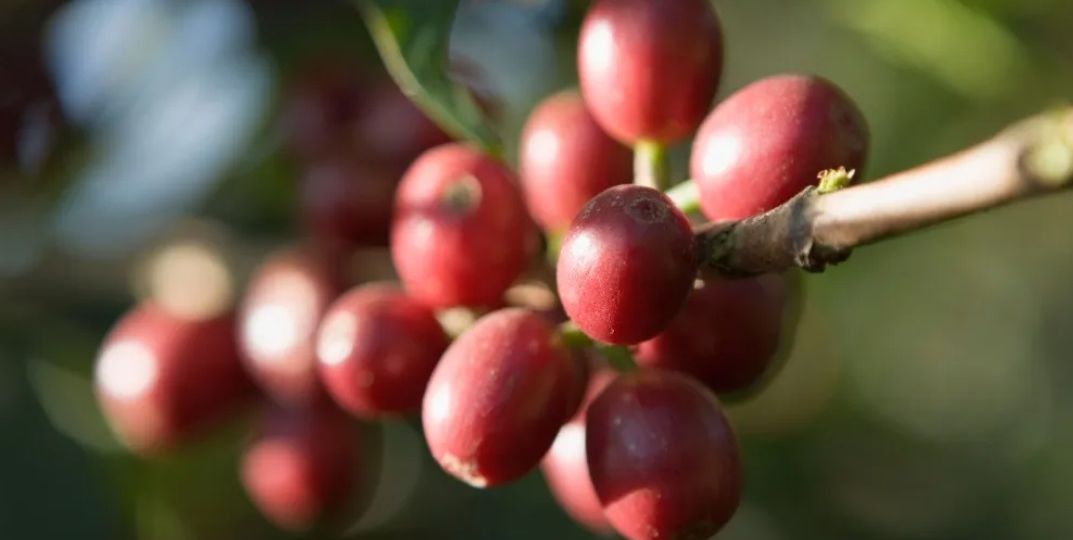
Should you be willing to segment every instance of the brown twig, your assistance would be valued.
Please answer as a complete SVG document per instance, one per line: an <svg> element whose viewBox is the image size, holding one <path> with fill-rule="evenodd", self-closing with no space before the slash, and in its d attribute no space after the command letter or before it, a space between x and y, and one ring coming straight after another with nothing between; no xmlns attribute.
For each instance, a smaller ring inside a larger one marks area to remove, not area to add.
<svg viewBox="0 0 1073 540"><path fill-rule="evenodd" d="M875 181L822 195L810 188L765 214L744 220L710 224L697 231L696 238L702 261L702 272L731 276L753 275L797 266L810 271L822 271L828 264L836 264L846 259L853 248L969 214L1008 204L1026 198L1067 189L1073 186L1073 106L1029 118L1008 128L989 140L960 152Z"/></svg>

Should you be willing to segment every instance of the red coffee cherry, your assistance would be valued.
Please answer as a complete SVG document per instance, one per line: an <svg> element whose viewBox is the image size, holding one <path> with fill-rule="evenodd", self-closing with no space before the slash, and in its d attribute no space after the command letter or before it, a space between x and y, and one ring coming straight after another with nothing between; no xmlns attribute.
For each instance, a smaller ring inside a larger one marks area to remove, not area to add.
<svg viewBox="0 0 1073 540"><path fill-rule="evenodd" d="M135 307L119 321L102 344L95 366L95 389L105 416L124 444L139 453L154 454L172 449L176 445L195 437L205 429L239 409L252 395L252 386L242 369L235 340L235 322L233 313L201 320L178 317L150 302Z"/></svg>
<svg viewBox="0 0 1073 540"><path fill-rule="evenodd" d="M684 375L661 370L644 370L617 378L589 406L586 419L586 445L591 478L608 520L620 534L631 540L650 540L666 538L705 539L716 533L730 518L738 506L742 489L741 466L735 437L715 397L701 385Z"/></svg>
<svg viewBox="0 0 1073 540"><path fill-rule="evenodd" d="M560 505L575 521L596 532L603 533L611 532L611 527L604 515L602 506L594 490L589 472L585 447L585 411L590 403L615 377L615 373L609 370L602 370L596 372L590 380L582 408L570 421L561 428L551 448L541 461L541 469L551 492Z"/></svg>
<svg viewBox="0 0 1073 540"><path fill-rule="evenodd" d="M247 371L272 398L281 403L306 404L324 397L318 378L315 352L314 335L323 313L342 290L342 280L333 262L305 250L287 249L272 255L254 275L245 293L239 318L239 341Z"/></svg>
<svg viewBox="0 0 1073 540"><path fill-rule="evenodd" d="M448 144L429 150L414 163L403 178L396 198L396 212L391 241L392 255L400 277L408 292L418 299L434 307L498 305L503 293L520 274L535 251L537 238L514 177L506 166L475 149L461 144Z"/></svg>
<svg viewBox="0 0 1073 540"><path fill-rule="evenodd" d="M265 516L279 527L291 530L305 530L341 514L348 502L354 501L359 479L360 448L357 429L339 412L325 406L306 409L274 409L269 412L259 433L244 452L241 465L241 480L251 500Z"/></svg>
<svg viewBox="0 0 1073 540"><path fill-rule="evenodd" d="M322 159L311 164L304 173L300 183L301 208L306 227L316 239L326 246L347 248L356 245L386 245L390 228L396 187L401 173L368 160L364 161L352 158L335 157Z"/></svg>
<svg viewBox="0 0 1073 540"><path fill-rule="evenodd" d="M361 114L364 91L360 71L341 64L322 63L308 68L289 83L284 92L281 121L288 148L300 157L309 158L333 154L340 151L349 152L353 146L352 127Z"/></svg>
<svg viewBox="0 0 1073 540"><path fill-rule="evenodd" d="M355 135L361 146L362 154L378 161L396 170L403 170L425 150L450 142L450 137L425 115L400 89L392 80L386 79L371 87L364 97L361 114L355 125Z"/></svg>
<svg viewBox="0 0 1073 540"><path fill-rule="evenodd" d="M557 282L564 310L586 334L601 341L618 344L634 344L654 336L665 328L678 311L692 287L697 265L691 228L685 216L660 191L636 185L624 185L610 188L589 202L575 220L564 240L557 266Z"/></svg>
<svg viewBox="0 0 1073 540"><path fill-rule="evenodd" d="M565 230L576 215L589 200L613 185L628 183L632 180L632 153L609 137L592 118L580 96L575 92L563 92L545 99L530 115L521 137L519 174L530 212L539 225L549 230Z"/></svg>
<svg viewBox="0 0 1073 540"><path fill-rule="evenodd" d="M551 445L559 429L574 411L578 401L576 372L570 363L576 360L562 343L554 327L538 314L520 308L508 308L486 315L450 346L433 374L424 398L422 418L427 441L434 457L447 472L476 487L494 486L516 479L535 467Z"/></svg>
<svg viewBox="0 0 1073 540"><path fill-rule="evenodd" d="M429 308L392 287L384 285L365 285L352 290L336 301L324 316L317 337L317 353L321 378L330 395L342 408L359 417L372 418L386 414L410 412L419 408L430 376L450 341L435 316Z"/></svg>
<svg viewBox="0 0 1073 540"><path fill-rule="evenodd" d="M636 351L636 359L642 365L675 370L692 375L715 392L733 392L748 389L765 374L778 348L783 315L789 293L785 279L778 275L765 275L754 278L731 280L710 279L689 294L685 305L668 327L657 336L640 344Z"/></svg>
<svg viewBox="0 0 1073 540"><path fill-rule="evenodd" d="M606 131L622 142L633 143L641 139L671 142L688 137L700 123L713 100L722 69L722 34L716 14L708 0L600 0L591 6L582 26L579 39L578 66L581 91L595 118Z"/></svg>
<svg viewBox="0 0 1073 540"><path fill-rule="evenodd" d="M842 166L861 173L866 159L869 136L865 119L850 97L829 81L818 77L797 75L783 75L757 81L733 94L712 111L700 129L692 147L691 173L700 190L702 207L706 216L715 221L740 219L759 214L778 206L808 186L818 184L817 173Z"/></svg>

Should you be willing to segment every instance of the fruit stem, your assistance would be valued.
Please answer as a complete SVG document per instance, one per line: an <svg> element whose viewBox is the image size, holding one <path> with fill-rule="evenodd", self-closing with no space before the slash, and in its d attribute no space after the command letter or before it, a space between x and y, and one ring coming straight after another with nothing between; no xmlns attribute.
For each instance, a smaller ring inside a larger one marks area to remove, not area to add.
<svg viewBox="0 0 1073 540"><path fill-rule="evenodd" d="M636 362L630 350L626 347L607 344L594 340L586 334L572 321L568 321L560 325L559 330L561 338L566 346L575 349L594 348L604 356L612 368L623 373L634 371L638 369Z"/></svg>
<svg viewBox="0 0 1073 540"><path fill-rule="evenodd" d="M643 139L636 142L634 146L634 183L663 191L669 187L669 165L666 147L659 141Z"/></svg>
<svg viewBox="0 0 1073 540"><path fill-rule="evenodd" d="M665 191L666 195L670 198L674 205L685 214L700 212L700 196L698 186L691 180L686 180Z"/></svg>

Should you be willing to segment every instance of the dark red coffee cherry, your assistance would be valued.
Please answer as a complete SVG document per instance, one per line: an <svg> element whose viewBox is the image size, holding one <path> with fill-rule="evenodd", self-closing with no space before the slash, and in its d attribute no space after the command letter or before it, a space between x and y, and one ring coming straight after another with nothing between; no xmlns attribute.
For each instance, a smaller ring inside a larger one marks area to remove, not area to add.
<svg viewBox="0 0 1073 540"><path fill-rule="evenodd" d="M306 159L352 151L354 141L352 132L354 124L361 115L363 98L365 93L359 70L337 63L320 62L307 68L290 82L284 92L281 121L287 145L291 152Z"/></svg>
<svg viewBox="0 0 1073 540"><path fill-rule="evenodd" d="M650 338L664 329L678 311L692 287L697 265L690 223L665 195L651 188L634 185L624 185L610 188L589 202L572 224L562 246L557 267L557 282L563 306L567 314L589 336L608 343L631 344Z"/></svg>
<svg viewBox="0 0 1073 540"><path fill-rule="evenodd" d="M325 310L342 290L342 281L334 262L304 250L291 249L278 252L269 258L254 275L245 293L239 318L239 340L247 370L265 391L279 403L304 404L323 398L323 390L318 379L314 339L316 329Z"/></svg>
<svg viewBox="0 0 1073 540"><path fill-rule="evenodd" d="M576 215L589 200L611 186L630 182L632 178L632 156L629 150L609 137L592 118L580 96L575 92L563 92L545 99L530 115L521 137L519 174L525 194L528 207L535 220L547 230L564 231Z"/></svg>
<svg viewBox="0 0 1073 540"><path fill-rule="evenodd" d="M541 462L541 469L552 494L563 509L576 521L594 531L604 533L612 531L610 525L604 515L602 506L594 490L588 468L585 446L585 411L591 402L615 377L615 373L608 370L601 370L596 372L590 380L582 407L574 417L560 429L552 446Z"/></svg>
<svg viewBox="0 0 1073 540"><path fill-rule="evenodd" d="M713 394L688 376L663 370L643 370L616 378L589 406L586 419L586 445L591 478L608 520L618 532L630 540L681 539L707 539L718 531L731 517L738 506L742 490L741 465L735 436Z"/></svg>
<svg viewBox="0 0 1073 540"><path fill-rule="evenodd" d="M495 486L515 479L535 468L552 443L559 429L573 413L578 401L576 371L570 363L576 361L561 341L554 327L538 314L520 308L508 308L486 315L450 346L433 374L424 399L422 417L426 438L433 456L447 472L476 487Z"/></svg>
<svg viewBox="0 0 1073 540"><path fill-rule="evenodd" d="M513 174L501 163L470 147L460 144L448 144L429 150L414 163L404 176L397 195L396 212L391 241L392 255L401 279L409 294L434 307L463 306L493 306L499 304L503 293L520 274L535 251L537 238Z"/></svg>
<svg viewBox="0 0 1073 540"><path fill-rule="evenodd" d="M151 454L169 450L194 437L221 419L235 412L253 395L253 386L242 369L235 340L235 322L233 314L198 320L176 316L152 303L145 303L133 309L121 319L106 338L97 357L95 369L95 389L105 416L124 444L140 453Z"/></svg>
<svg viewBox="0 0 1073 540"><path fill-rule="evenodd" d="M326 246L346 248L356 245L385 245L389 235L396 187L401 173L397 170L380 165L371 160L363 160L352 158L335 157L316 160L305 170L300 185L302 214L306 225L313 237Z"/></svg>
<svg viewBox="0 0 1073 540"><path fill-rule="evenodd" d="M731 280L710 279L690 293L684 306L668 328L655 337L640 344L636 352L636 359L642 365L677 370L693 376L716 392L733 392L747 389L765 374L778 348L783 316L789 293L784 277L777 275L765 275L754 278Z"/></svg>
<svg viewBox="0 0 1073 540"><path fill-rule="evenodd" d="M362 154L401 172L425 150L450 142L450 137L418 109L393 81L386 79L371 87L364 97L361 114L355 125L355 135L360 143Z"/></svg>
<svg viewBox="0 0 1073 540"><path fill-rule="evenodd" d="M337 300L324 316L317 336L317 353L321 378L330 395L342 408L359 417L370 418L386 414L411 412L419 408L431 373L450 342L431 309L392 287L385 285L366 285L354 289Z"/></svg>
<svg viewBox="0 0 1073 540"><path fill-rule="evenodd" d="M328 521L345 512L347 503L354 501L360 477L360 445L356 426L336 410L326 407L289 409L274 408L269 412L259 433L244 452L241 465L241 480L251 500L265 516L279 527L291 530L305 530Z"/></svg>
<svg viewBox="0 0 1073 540"><path fill-rule="evenodd" d="M850 97L829 81L818 77L795 75L783 75L757 81L733 94L713 110L700 129L692 147L691 173L700 190L702 207L706 216L715 221L740 219L762 213L783 203L808 186L818 183L817 175L823 170L844 167L861 173L866 159L869 137L865 119Z"/></svg>
<svg viewBox="0 0 1073 540"><path fill-rule="evenodd" d="M700 123L713 100L722 69L722 34L716 14L708 0L600 0L592 5L583 23L579 39L578 68L582 94L593 115L605 130L620 141L631 143L644 139L671 142L688 137Z"/></svg>

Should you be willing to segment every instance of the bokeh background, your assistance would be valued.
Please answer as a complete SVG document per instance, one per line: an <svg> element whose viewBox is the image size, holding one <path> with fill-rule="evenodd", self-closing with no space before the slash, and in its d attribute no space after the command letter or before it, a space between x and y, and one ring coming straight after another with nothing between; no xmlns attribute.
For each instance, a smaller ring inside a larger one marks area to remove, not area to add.
<svg viewBox="0 0 1073 540"><path fill-rule="evenodd" d="M239 486L235 463L249 426L241 419L175 455L148 461L123 452L107 428L92 396L92 362L108 327L135 301L156 289L143 261L178 241L195 241L218 258L223 299L232 298L261 256L304 235L295 202L299 175L279 126L286 90L310 64L326 57L355 67L363 77L384 79L358 11L345 1L223 0L6 0L0 4L0 538L202 539L286 537L258 516ZM847 264L804 279L806 295L793 349L783 370L763 393L730 409L744 448L748 488L742 509L719 539L1073 539L1073 203L1067 195L1004 208L858 251ZM871 126L873 143L869 179L963 148L1018 118L1063 102L1073 94L1073 2L1059 0L717 0L728 52L720 97L766 74L809 71L833 79L858 101ZM538 472L494 492L473 491L440 472L428 457L415 423L396 421L369 429L368 443L381 454L374 507L346 533L356 538L588 538L552 501ZM456 18L449 48L455 77L488 102L509 142L536 99L574 82L573 41L585 2L561 0L467 1ZM678 172L684 170L686 144L676 152Z"/></svg>

